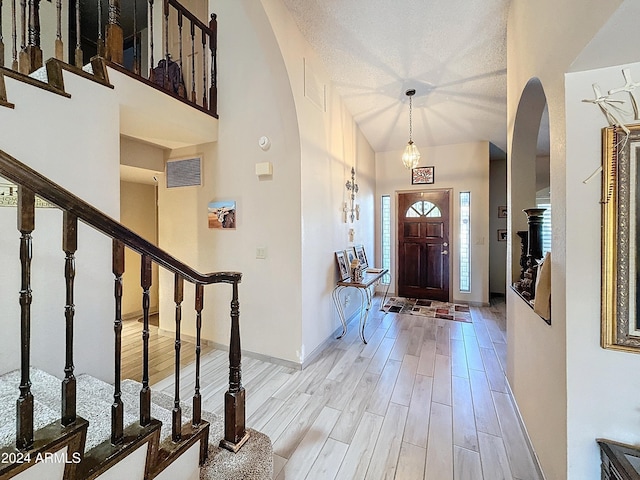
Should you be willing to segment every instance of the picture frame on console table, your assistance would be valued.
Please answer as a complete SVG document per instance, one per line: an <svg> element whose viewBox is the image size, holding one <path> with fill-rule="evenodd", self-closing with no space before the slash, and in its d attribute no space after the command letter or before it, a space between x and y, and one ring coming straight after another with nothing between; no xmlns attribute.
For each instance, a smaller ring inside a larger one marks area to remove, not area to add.
<svg viewBox="0 0 640 480"><path fill-rule="evenodd" d="M362 268L366 269L368 266L368 262L366 256L365 250L363 245L357 245L353 248L355 249L356 256L358 259Z"/></svg>
<svg viewBox="0 0 640 480"><path fill-rule="evenodd" d="M335 252L335 256L338 266L339 276L339 280L342 281L349 278L349 269L345 255L344 251L340 250Z"/></svg>
<svg viewBox="0 0 640 480"><path fill-rule="evenodd" d="M640 353L640 284L639 280L640 270L640 237L636 233L640 227L639 211L640 199L640 125L627 125L623 127L607 127L602 130L602 189L601 208L602 218L601 303L601 346L605 348Z"/></svg>

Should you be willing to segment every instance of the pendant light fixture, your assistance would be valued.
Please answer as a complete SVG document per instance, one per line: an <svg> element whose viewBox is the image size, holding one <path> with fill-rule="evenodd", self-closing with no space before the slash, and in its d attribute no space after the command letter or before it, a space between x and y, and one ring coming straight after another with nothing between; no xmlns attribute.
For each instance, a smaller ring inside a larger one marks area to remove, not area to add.
<svg viewBox="0 0 640 480"><path fill-rule="evenodd" d="M415 89L408 89L405 93L409 98L409 140L407 145L402 156L402 161L404 165L407 169L412 169L417 167L420 159L420 153L415 145L412 140L412 96L416 93Z"/></svg>

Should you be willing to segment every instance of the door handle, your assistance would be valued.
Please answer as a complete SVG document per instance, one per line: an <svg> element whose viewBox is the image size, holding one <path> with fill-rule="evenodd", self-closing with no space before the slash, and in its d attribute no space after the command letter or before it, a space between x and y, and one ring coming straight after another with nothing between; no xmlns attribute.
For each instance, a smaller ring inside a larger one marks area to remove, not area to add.
<svg viewBox="0 0 640 480"><path fill-rule="evenodd" d="M444 250L440 253L443 255L448 255L449 251L448 253L448 250Z"/></svg>

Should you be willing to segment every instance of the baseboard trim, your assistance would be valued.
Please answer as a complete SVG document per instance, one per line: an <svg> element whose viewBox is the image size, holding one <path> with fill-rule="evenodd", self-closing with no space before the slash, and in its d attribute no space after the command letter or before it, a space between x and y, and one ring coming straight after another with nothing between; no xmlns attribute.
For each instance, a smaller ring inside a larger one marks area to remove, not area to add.
<svg viewBox="0 0 640 480"><path fill-rule="evenodd" d="M536 453L532 443L527 429L518 406L514 395L509 382L508 379L505 383L507 387L509 396L510 396L519 423L521 428L524 433L526 444L531 456L534 460L534 464L537 472L539 476L542 480L546 480L546 478L540 464L540 461Z"/></svg>
<svg viewBox="0 0 640 480"><path fill-rule="evenodd" d="M242 349L241 351L242 355L297 370L302 370L319 357L322 353L342 331L342 326L340 326L334 331L300 363L266 355ZM230 346L201 338L201 344L211 346L216 349L228 351ZM158 328L158 334L167 337L174 337L176 332ZM357 308L347 320L347 325L351 327L351 323L359 316L360 312ZM181 337L195 344L197 339L193 336L182 333Z"/></svg>

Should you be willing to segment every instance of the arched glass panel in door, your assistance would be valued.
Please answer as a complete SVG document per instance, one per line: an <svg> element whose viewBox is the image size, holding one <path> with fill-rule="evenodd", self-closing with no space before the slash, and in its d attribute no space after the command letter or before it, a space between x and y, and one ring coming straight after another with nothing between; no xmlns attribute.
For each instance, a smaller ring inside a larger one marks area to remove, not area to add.
<svg viewBox="0 0 640 480"><path fill-rule="evenodd" d="M442 216L440 209L434 204L428 201L419 201L412 204L407 210L404 217L411 218L428 217L433 218L437 218Z"/></svg>

